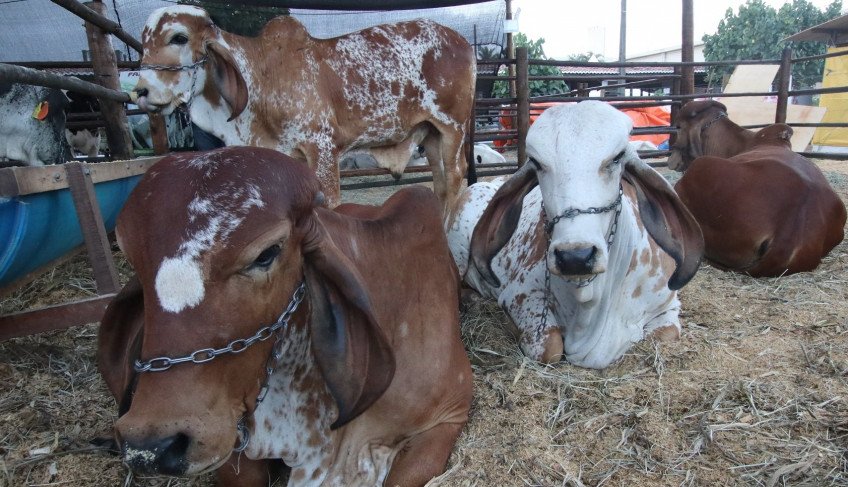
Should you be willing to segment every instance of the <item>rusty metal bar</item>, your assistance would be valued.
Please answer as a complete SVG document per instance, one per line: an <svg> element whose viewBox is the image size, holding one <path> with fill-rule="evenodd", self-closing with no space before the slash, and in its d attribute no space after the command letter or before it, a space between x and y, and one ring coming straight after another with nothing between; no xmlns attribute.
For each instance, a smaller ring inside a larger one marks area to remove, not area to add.
<svg viewBox="0 0 848 487"><path fill-rule="evenodd" d="M810 61L825 59L827 58L844 56L848 55L848 51L840 51L836 52L823 54L805 57L796 58L792 60L792 63L800 63Z"/></svg>
<svg viewBox="0 0 848 487"><path fill-rule="evenodd" d="M8 64L35 69L91 69L91 62L71 61L14 61L6 63ZM117 64L119 68L137 70L140 68L140 61L118 61Z"/></svg>
<svg viewBox="0 0 848 487"><path fill-rule="evenodd" d="M516 50L517 67L516 74L518 78L516 82L518 114L517 115L517 138L518 150L517 159L519 166L523 164L526 158L526 138L530 125L529 102L528 61L528 49L525 47L521 47Z"/></svg>
<svg viewBox="0 0 848 487"><path fill-rule="evenodd" d="M89 260L93 268L97 285L98 294L116 293L121 289L116 268L111 252L111 248L108 239L90 175L82 164L77 162L69 162L64 165L71 193L79 222L85 241Z"/></svg>

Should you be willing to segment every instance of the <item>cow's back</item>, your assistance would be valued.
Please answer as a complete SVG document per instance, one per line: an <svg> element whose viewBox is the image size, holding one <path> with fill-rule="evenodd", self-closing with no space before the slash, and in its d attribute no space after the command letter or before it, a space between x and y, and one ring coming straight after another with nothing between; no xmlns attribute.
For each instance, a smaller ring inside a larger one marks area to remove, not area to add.
<svg viewBox="0 0 848 487"><path fill-rule="evenodd" d="M756 148L728 159L705 157L696 159L674 187L702 227L706 244L706 257L721 266L743 271L755 276L779 275L785 271L796 272L811 270L817 266L821 258L842 240L845 220L845 207L829 185L820 170L808 160L783 147L767 146Z"/></svg>
<svg viewBox="0 0 848 487"><path fill-rule="evenodd" d="M423 425L391 424L398 434L416 428L426 428L446 419L439 413L451 409L450 404L457 404L470 399L471 372L459 335L459 279L442 226L439 202L430 189L414 187L399 191L380 208L357 205L341 205L336 211L346 216L349 230L343 241L337 240L336 244L349 257L363 277L370 294L376 317L393 347L397 364L395 378L386 393L356 423L357 434L367 435L390 426L384 424L385 415L397 416L397 410L405 410L404 418L425 420Z"/></svg>

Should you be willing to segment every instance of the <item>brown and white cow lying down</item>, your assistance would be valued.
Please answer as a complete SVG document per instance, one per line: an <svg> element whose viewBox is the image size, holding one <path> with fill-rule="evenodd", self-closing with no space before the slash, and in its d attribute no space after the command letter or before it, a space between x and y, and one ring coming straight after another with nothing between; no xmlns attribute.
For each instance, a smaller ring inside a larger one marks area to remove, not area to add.
<svg viewBox="0 0 848 487"><path fill-rule="evenodd" d="M669 168L685 172L674 188L701 226L706 244L705 256L718 267L760 277L778 276L815 269L830 250L843 240L846 217L845 206L816 165L791 150L792 128L784 124L774 124L755 132L743 129L729 119L724 105L715 101L698 101L687 103L679 113L678 136L669 159Z"/></svg>
<svg viewBox="0 0 848 487"><path fill-rule="evenodd" d="M475 184L461 193L455 212L449 221L448 241L465 282L485 297L496 299L513 321L522 351L533 359L550 363L564 356L571 364L603 369L624 354L632 344L651 334L659 338L677 338L680 332L678 291L697 271L704 247L699 227L664 178L642 162L627 140L633 122L613 107L595 100L576 103L547 109L531 127L527 137L528 162L507 180Z"/></svg>
<svg viewBox="0 0 848 487"><path fill-rule="evenodd" d="M126 463L136 471L172 475L193 475L217 469L222 485L268 485L268 460L280 459L292 469L289 485L421 485L441 473L468 414L473 376L459 334L458 297L459 279L445 239L438 202L430 190L418 187L400 191L379 208L345 204L332 211L321 207L320 183L305 164L264 148L229 147L210 152L169 156L152 167L128 199L117 224L118 241L137 274L108 308L100 329L99 368L121 408L115 431ZM165 368L163 357L194 355L199 360L210 358L209 348L226 348L228 343L238 354L225 352L206 363L180 363L161 371L144 371L146 367ZM292 302L302 281L306 296L286 324L274 334L259 329L274 324ZM242 339L256 336L271 338L248 347ZM257 407L259 389L267 379L267 394ZM230 454L241 443L244 455ZM247 435L236 428L243 419Z"/></svg>
<svg viewBox="0 0 848 487"><path fill-rule="evenodd" d="M307 161L315 170L332 207L339 203L339 161L347 152L366 149L376 157L382 167L401 173L410 155L409 148L422 143L433 171L435 192L446 209L454 202L467 168L462 149L466 125L472 111L476 70L475 55L466 40L454 31L430 21L422 20L378 26L332 39L314 39L294 17L280 17L270 21L257 38L242 37L219 30L200 7L176 6L156 10L148 19L142 33L144 50L140 80L136 87L139 106L153 112L169 113L179 106L187 104L192 120L201 128L223 140L228 145L250 145L272 148ZM179 71L161 70L165 67L182 67Z"/></svg>

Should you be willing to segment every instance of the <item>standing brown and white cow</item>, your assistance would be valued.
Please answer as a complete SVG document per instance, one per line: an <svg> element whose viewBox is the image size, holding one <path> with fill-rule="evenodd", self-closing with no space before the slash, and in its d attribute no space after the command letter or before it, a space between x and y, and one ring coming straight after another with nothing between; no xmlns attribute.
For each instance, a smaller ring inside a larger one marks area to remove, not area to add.
<svg viewBox="0 0 848 487"><path fill-rule="evenodd" d="M348 152L367 149L384 168L403 168L415 143L423 145L434 174L434 187L444 209L449 208L459 191L466 168L462 150L466 124L472 112L476 67L473 51L465 39L454 31L426 19L378 26L336 38L322 40L311 37L301 23L289 16L271 20L257 38L242 37L219 30L204 10L186 5L158 9L148 19L142 33L144 49L141 77L135 89L141 108L166 114L185 104L195 124L231 145L251 145L272 148L307 161L314 169L333 207L339 202L338 161Z"/></svg>
<svg viewBox="0 0 848 487"><path fill-rule="evenodd" d="M150 169L129 198L119 218L115 234L137 275L109 306L100 329L99 367L122 412L114 428L126 463L139 472L173 475L194 475L217 469L221 485L269 486L268 464L275 459L291 468L289 486L422 485L441 472L468 415L473 375L459 334L459 279L444 236L438 202L431 191L420 186L399 191L381 207L341 205L334 211L323 208L319 182L305 165L277 152L256 147L228 147L201 154L181 154L165 158Z"/></svg>
<svg viewBox="0 0 848 487"><path fill-rule="evenodd" d="M674 188L681 199L697 220L703 232L706 258L720 268L748 274L755 277L772 277L815 269L830 250L843 240L847 209L817 166L791 149L792 128L784 124L774 124L755 132L744 129L728 119L725 105L711 100L688 102L678 115L678 136L669 159L669 168L685 172Z"/></svg>

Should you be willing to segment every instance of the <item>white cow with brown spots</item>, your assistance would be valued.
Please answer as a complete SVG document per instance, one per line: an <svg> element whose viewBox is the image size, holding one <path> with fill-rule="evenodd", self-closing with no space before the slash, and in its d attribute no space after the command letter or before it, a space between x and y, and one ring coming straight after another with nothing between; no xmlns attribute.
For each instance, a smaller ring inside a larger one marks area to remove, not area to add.
<svg viewBox="0 0 848 487"><path fill-rule="evenodd" d="M605 103L588 101L550 108L541 115L528 132L527 149L530 160L508 179L474 185L463 192L449 221L448 240L465 282L485 297L496 299L513 321L523 351L534 359L549 363L564 357L575 365L602 369L620 357L631 345L648 335L676 339L680 332L678 291L696 272L703 253L703 239L699 227L665 179L641 161L627 140L632 125L629 118Z"/></svg>
<svg viewBox="0 0 848 487"><path fill-rule="evenodd" d="M462 147L466 125L472 112L476 69L474 53L466 40L454 31L426 19L374 27L333 39L313 39L296 19L287 16L271 20L257 38L242 37L221 31L202 8L175 5L156 10L148 19L142 33L144 50L140 79L135 89L139 106L151 112L169 113L179 106L187 106L193 122L229 145L251 145L272 148L307 161L320 179L331 207L339 203L339 161L349 152L367 150L376 157L381 166L401 173L409 158L409 146L423 144L434 175L434 188L445 210L454 202L466 170Z"/></svg>

